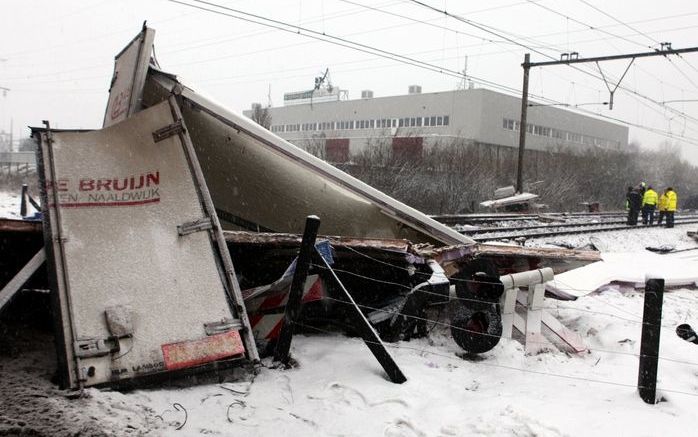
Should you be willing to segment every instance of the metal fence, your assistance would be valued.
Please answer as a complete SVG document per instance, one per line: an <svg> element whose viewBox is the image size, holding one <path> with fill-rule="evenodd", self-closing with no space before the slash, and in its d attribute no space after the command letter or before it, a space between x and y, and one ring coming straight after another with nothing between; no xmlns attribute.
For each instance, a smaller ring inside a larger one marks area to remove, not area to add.
<svg viewBox="0 0 698 437"><path fill-rule="evenodd" d="M36 158L34 152L0 152L0 174L27 174L36 170Z"/></svg>

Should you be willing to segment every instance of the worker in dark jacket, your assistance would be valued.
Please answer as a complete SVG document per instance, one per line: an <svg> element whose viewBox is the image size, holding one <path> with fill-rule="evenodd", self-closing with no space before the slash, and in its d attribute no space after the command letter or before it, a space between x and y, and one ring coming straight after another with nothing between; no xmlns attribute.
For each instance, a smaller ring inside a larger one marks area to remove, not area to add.
<svg viewBox="0 0 698 437"><path fill-rule="evenodd" d="M628 187L628 192L626 196L627 203L628 207L628 215L627 224L633 226L637 225L638 216L641 208L642 202L642 196L640 192L639 188Z"/></svg>
<svg viewBox="0 0 698 437"><path fill-rule="evenodd" d="M646 191L644 192L642 202L642 221L643 225L653 225L654 221L654 212L658 202L658 197L657 192L653 190L652 186L648 186Z"/></svg>
<svg viewBox="0 0 698 437"><path fill-rule="evenodd" d="M640 194L641 197L645 195L644 194L647 188L647 186L646 182L642 181L638 184L638 190Z"/></svg>

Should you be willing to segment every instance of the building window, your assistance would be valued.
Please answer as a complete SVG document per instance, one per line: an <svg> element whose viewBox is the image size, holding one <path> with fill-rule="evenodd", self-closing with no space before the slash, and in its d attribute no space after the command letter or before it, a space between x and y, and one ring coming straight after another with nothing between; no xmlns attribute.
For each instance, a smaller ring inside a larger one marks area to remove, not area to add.
<svg viewBox="0 0 698 437"><path fill-rule="evenodd" d="M422 117L417 117L416 120L416 125L417 127L421 127L422 125Z"/></svg>
<svg viewBox="0 0 698 437"><path fill-rule="evenodd" d="M449 124L449 117L448 115L443 117L443 124L444 126L448 126Z"/></svg>
<svg viewBox="0 0 698 437"><path fill-rule="evenodd" d="M442 116L438 116L437 118L437 122L436 125L438 126L442 126L443 124L443 118Z"/></svg>
<svg viewBox="0 0 698 437"><path fill-rule="evenodd" d="M536 125L534 125L534 135L543 136L550 136L550 131L551 129L547 127Z"/></svg>
<svg viewBox="0 0 698 437"><path fill-rule="evenodd" d="M437 118L436 116L432 116L431 118L430 116L430 126L436 126L436 118Z"/></svg>
<svg viewBox="0 0 698 437"><path fill-rule="evenodd" d="M349 122L349 129L354 129L354 122L353 120Z"/></svg>
<svg viewBox="0 0 698 437"><path fill-rule="evenodd" d="M391 119L391 125L393 128L397 127L397 119Z"/></svg>
<svg viewBox="0 0 698 437"><path fill-rule="evenodd" d="M573 132L568 132L568 141L577 143L581 143L582 142L582 138L581 134L571 133Z"/></svg>
<svg viewBox="0 0 698 437"><path fill-rule="evenodd" d="M424 117L424 126L430 126L430 118L428 117Z"/></svg>
<svg viewBox="0 0 698 437"><path fill-rule="evenodd" d="M374 128L374 121L372 118L369 122L369 128L372 129Z"/></svg>

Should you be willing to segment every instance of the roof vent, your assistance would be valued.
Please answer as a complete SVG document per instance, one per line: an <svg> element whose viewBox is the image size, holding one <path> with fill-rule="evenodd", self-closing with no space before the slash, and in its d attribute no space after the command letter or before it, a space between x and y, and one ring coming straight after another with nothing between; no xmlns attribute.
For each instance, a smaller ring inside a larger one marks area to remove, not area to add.
<svg viewBox="0 0 698 437"><path fill-rule="evenodd" d="M374 95L372 90L362 90L361 93L361 98L364 99L368 99L373 98Z"/></svg>
<svg viewBox="0 0 698 437"><path fill-rule="evenodd" d="M421 94L422 90L422 87L418 85L410 85L408 88L408 94Z"/></svg>

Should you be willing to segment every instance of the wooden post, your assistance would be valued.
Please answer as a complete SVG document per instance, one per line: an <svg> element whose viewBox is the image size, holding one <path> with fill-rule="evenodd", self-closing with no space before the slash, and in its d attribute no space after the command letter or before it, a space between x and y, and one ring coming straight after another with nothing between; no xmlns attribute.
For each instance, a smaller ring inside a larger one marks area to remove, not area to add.
<svg viewBox="0 0 698 437"><path fill-rule="evenodd" d="M530 355L534 355L540 352L544 349L547 342L542 333L543 303L545 291L545 286L543 282L538 284L532 284L528 286L527 303L527 312L525 330L525 352Z"/></svg>
<svg viewBox="0 0 698 437"><path fill-rule="evenodd" d="M407 379L402 372L386 348L378 335L355 302L350 294L336 275L333 269L316 249L314 258L329 272L330 277L334 280L343 301L348 304L349 311L348 313L352 321L352 327L357 331L373 354L379 362L393 383L404 383Z"/></svg>
<svg viewBox="0 0 698 437"><path fill-rule="evenodd" d="M515 310L518 292L518 287L512 287L505 290L501 298L500 302L502 326L502 338L512 338L514 322L514 319L516 312Z"/></svg>
<svg viewBox="0 0 698 437"><path fill-rule="evenodd" d="M38 251L24 267L0 290L0 314L3 309L11 300L20 289L24 285L46 260L46 256L43 248Z"/></svg>
<svg viewBox="0 0 698 437"><path fill-rule="evenodd" d="M646 403L651 404L657 403L656 389L660 336L664 286L664 279L647 278L645 287L643 318L640 352L638 380L638 391L640 396Z"/></svg>
<svg viewBox="0 0 698 437"><path fill-rule="evenodd" d="M20 213L20 217L25 217L27 214L27 192L28 188L27 184L22 184L21 191Z"/></svg>
<svg viewBox="0 0 698 437"><path fill-rule="evenodd" d="M288 363L294 325L299 313L302 299L304 285L308 274L311 258L314 250L317 234L320 224L320 219L316 216L312 215L307 217L304 231L293 277L285 310L284 320L275 350L274 361L280 362L284 364Z"/></svg>

